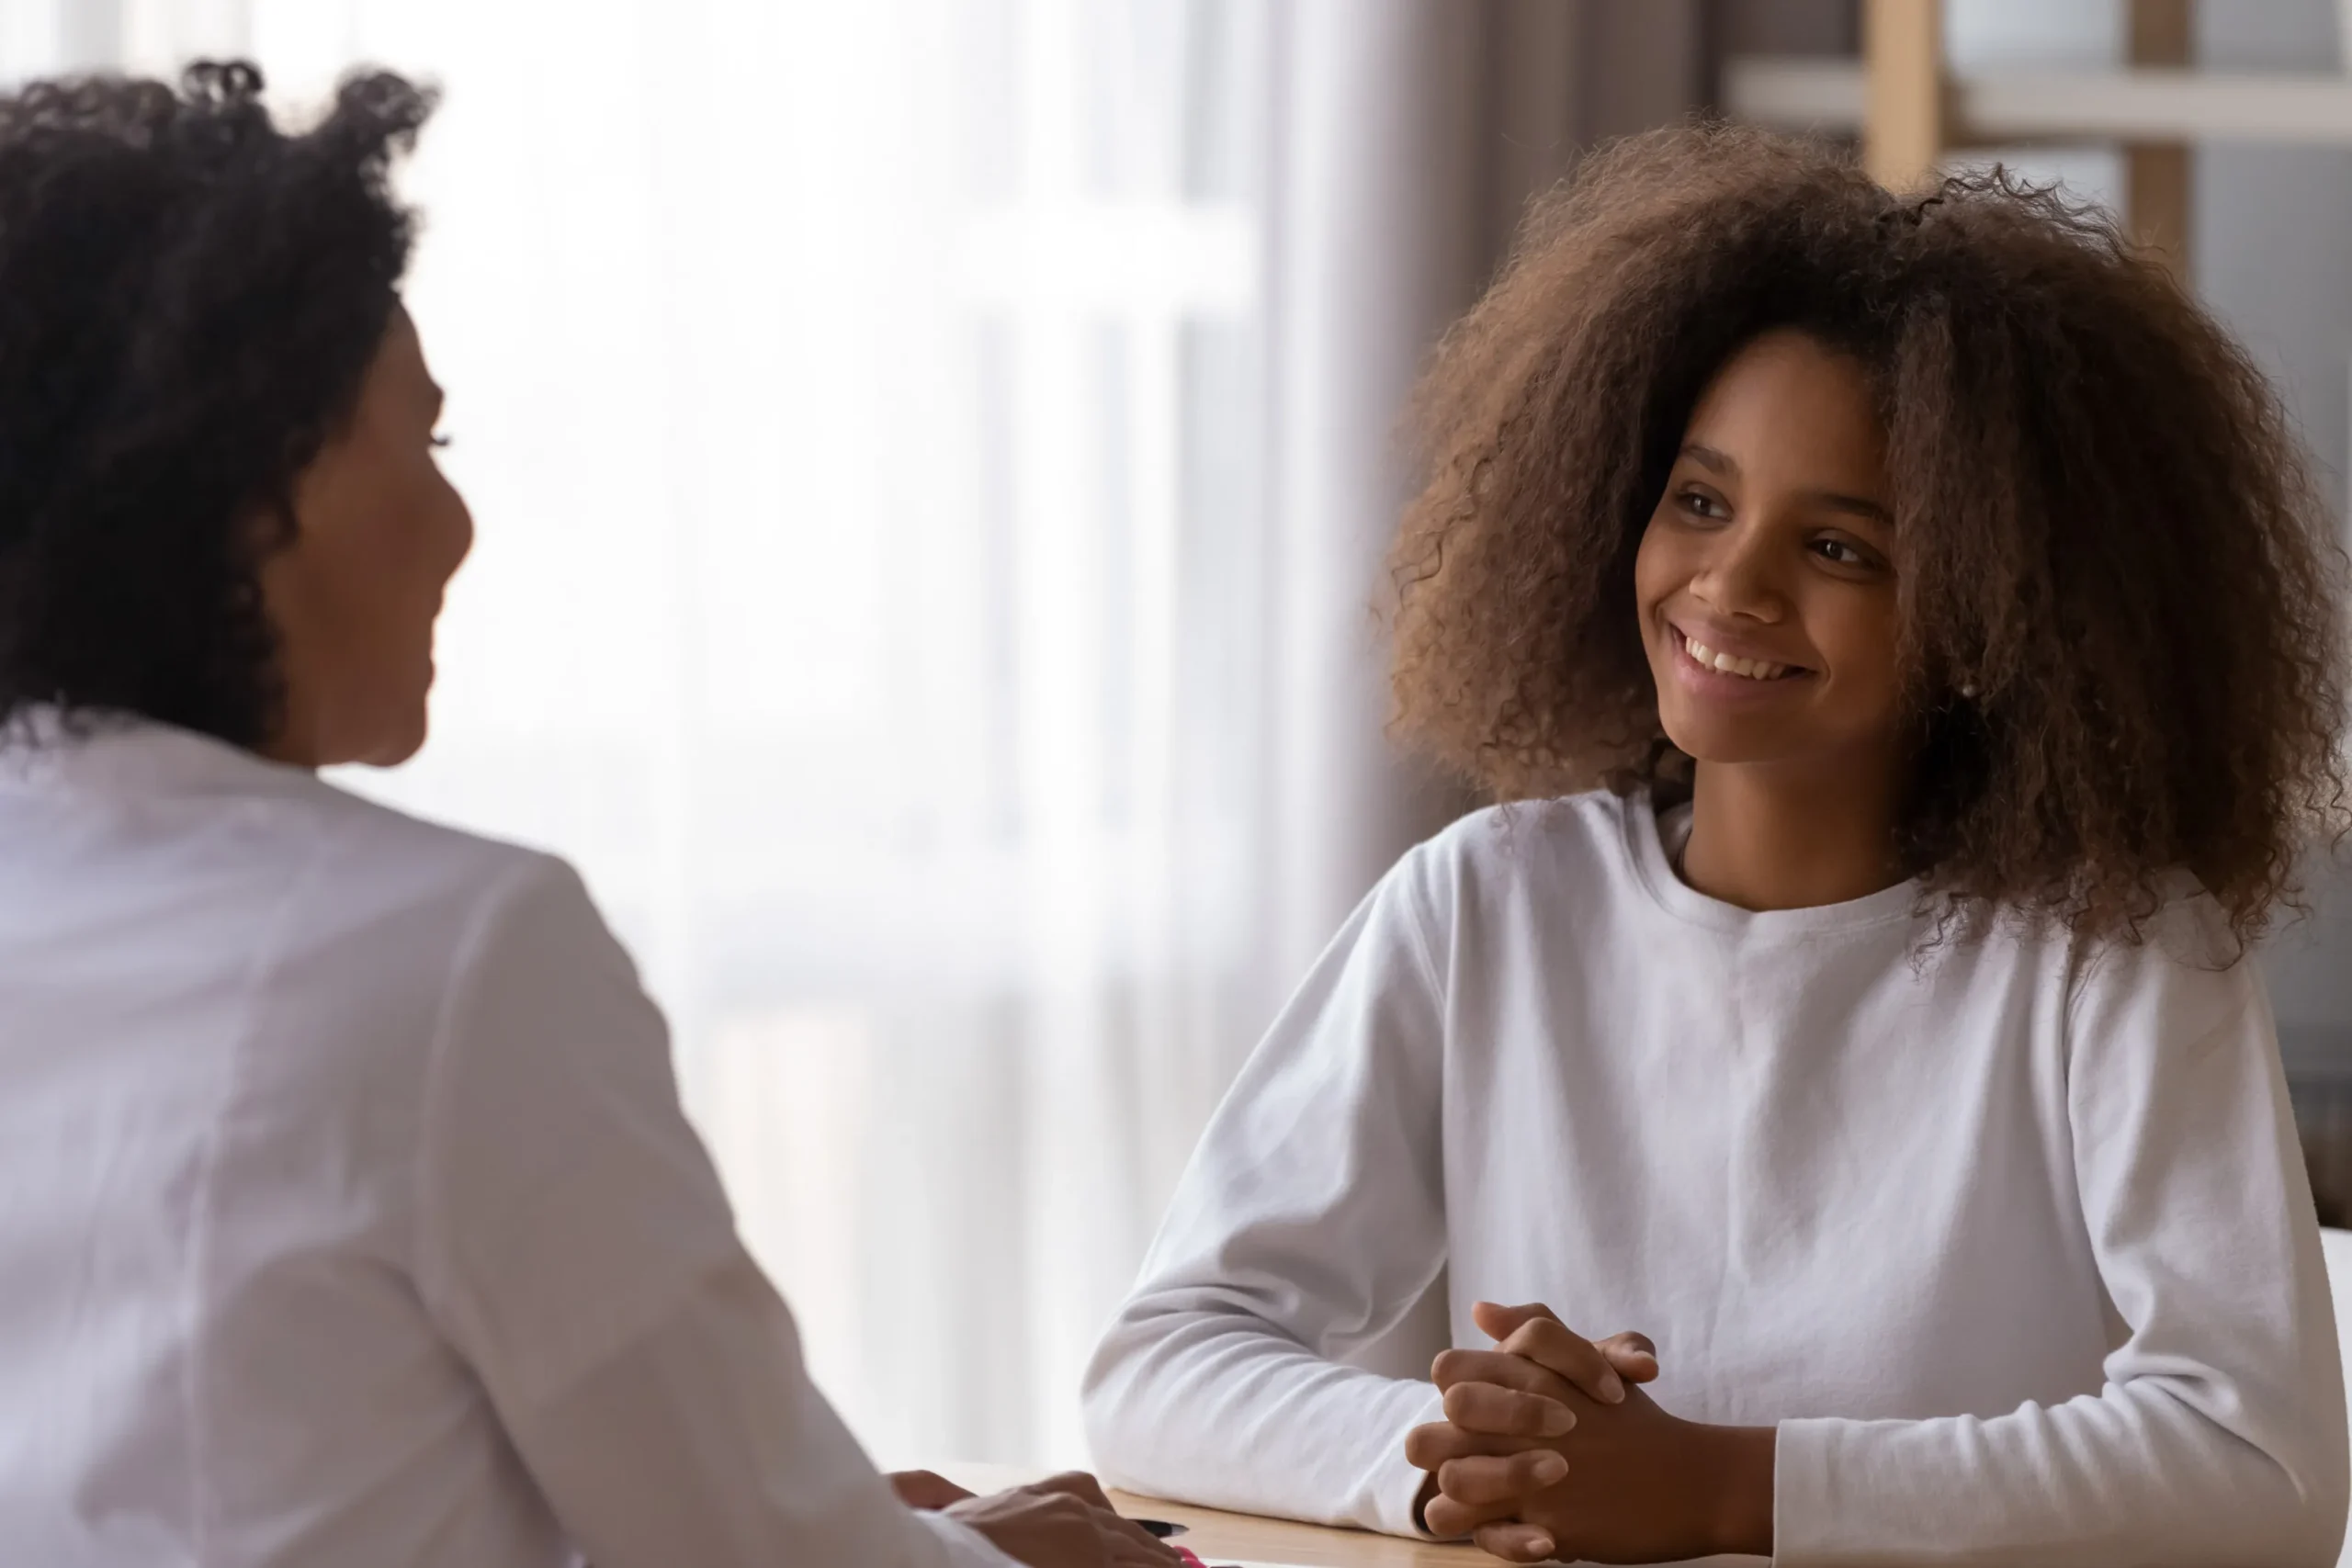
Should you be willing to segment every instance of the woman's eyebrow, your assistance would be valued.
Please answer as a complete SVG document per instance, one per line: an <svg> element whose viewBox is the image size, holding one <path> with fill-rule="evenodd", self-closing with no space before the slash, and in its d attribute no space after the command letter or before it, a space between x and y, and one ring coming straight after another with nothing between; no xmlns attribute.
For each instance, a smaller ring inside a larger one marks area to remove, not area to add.
<svg viewBox="0 0 2352 1568"><path fill-rule="evenodd" d="M1689 442L1680 448L1680 456L1690 458L1713 472L1727 478L1736 478L1740 471L1738 463L1727 454L1700 443Z"/></svg>
<svg viewBox="0 0 2352 1568"><path fill-rule="evenodd" d="M1831 491L1807 492L1805 499L1818 508L1848 513L1890 530L1894 525L1892 512L1883 503L1863 497Z"/></svg>
<svg viewBox="0 0 2352 1568"><path fill-rule="evenodd" d="M1836 491L1808 491L1803 499L1817 509L1845 513L1888 528L1894 526L1891 510L1883 503L1862 496ZM1701 443L1690 442L1681 446L1679 455L1725 479L1737 479L1741 471L1738 462L1728 454Z"/></svg>

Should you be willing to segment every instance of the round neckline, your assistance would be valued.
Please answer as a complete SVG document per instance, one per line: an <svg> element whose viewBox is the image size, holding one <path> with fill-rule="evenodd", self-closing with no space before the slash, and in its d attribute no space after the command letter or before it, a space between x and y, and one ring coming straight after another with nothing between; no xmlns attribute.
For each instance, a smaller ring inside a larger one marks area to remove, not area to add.
<svg viewBox="0 0 2352 1568"><path fill-rule="evenodd" d="M1912 878L1855 899L1832 904L1781 910L1751 910L1708 896L1689 886L1675 873L1653 797L1645 790L1620 797L1619 815L1628 857L1646 892L1665 912L1682 920L1719 931L1758 936L1823 934L1916 919L1921 888Z"/></svg>

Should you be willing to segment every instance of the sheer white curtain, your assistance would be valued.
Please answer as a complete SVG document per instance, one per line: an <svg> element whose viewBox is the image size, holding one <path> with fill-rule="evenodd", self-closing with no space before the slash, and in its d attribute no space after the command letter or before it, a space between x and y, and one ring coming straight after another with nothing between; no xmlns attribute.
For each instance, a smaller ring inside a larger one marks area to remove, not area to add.
<svg viewBox="0 0 2352 1568"><path fill-rule="evenodd" d="M1262 101L1250 28L1210 7L933 1L753 7L725 2L451 8L435 29L412 1L360 6L361 53L417 63L449 92L413 185L433 219L413 295L452 394L453 462L482 516L481 551L452 608L435 746L384 792L424 811L556 846L577 859L639 953L677 1027L684 1088L737 1197L744 1232L802 1314L817 1375L878 1453L1074 1458L1076 1365L1131 1271L1170 1172L1223 1074L1184 1032L1249 966L1260 729L1250 663L1263 593L1257 565L1258 243L1248 130Z"/></svg>
<svg viewBox="0 0 2352 1568"><path fill-rule="evenodd" d="M683 1084L758 1251L795 1303L818 1377L881 1459L1081 1460L1077 1371L1131 1274L1199 1126L1288 984L1374 875L1451 807L1386 750L1372 596L1396 499L1396 423L1419 354L1475 291L1523 193L1566 161L1577 27L1559 0L0 0L0 66L10 75L92 64L167 72L197 53L256 58L288 105L314 101L354 62L376 62L440 82L447 100L403 182L428 221L409 297L449 398L450 469L475 506L481 540L446 615L433 742L411 766L346 781L415 810L560 851L581 865L674 1021Z"/></svg>
<svg viewBox="0 0 2352 1568"><path fill-rule="evenodd" d="M448 397L449 468L476 509L481 540L446 615L432 744L412 766L345 782L425 814L558 850L580 864L673 1019L684 1089L738 1201L743 1232L796 1305L819 1379L883 1457L1078 1458L1077 1368L1131 1274L1189 1143L1270 1005L1260 872L1269 852L1263 171L1268 13L1261 5L1051 0L861 0L857 5L681 0L127 0L119 6L17 6L0 30L12 74L83 62L167 72L193 54L250 54L297 107L358 60L439 81L446 101L403 183L427 218L409 298Z"/></svg>

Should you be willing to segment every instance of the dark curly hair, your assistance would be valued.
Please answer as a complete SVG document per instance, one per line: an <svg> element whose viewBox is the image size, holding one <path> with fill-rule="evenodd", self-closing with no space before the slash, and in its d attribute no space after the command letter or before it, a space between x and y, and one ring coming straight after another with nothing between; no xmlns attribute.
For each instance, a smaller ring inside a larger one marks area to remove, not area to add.
<svg viewBox="0 0 2352 1568"><path fill-rule="evenodd" d="M249 63L198 63L175 89L157 81L95 77L35 83L0 100L0 715L13 725L37 705L133 712L254 748L272 738L281 705L273 634L259 599L258 564L291 534L290 485L349 414L390 321L411 247L412 220L388 190L388 164L431 113L432 94L388 73L348 78L323 119L300 135L277 128L261 100L262 74Z"/></svg>
<svg viewBox="0 0 2352 1568"><path fill-rule="evenodd" d="M1702 387L1735 351L1767 330L1793 327L1859 360L1879 389L1895 506L1905 702L1917 751L1900 845L1907 870L1957 908L2005 908L2058 917L2083 935L2136 934L2180 870L2193 874L2248 940L2288 896L2300 851L2339 828L2345 796L2338 550L2288 419L2258 369L2157 262L2131 247L2106 217L1996 172L1950 177L1923 197L1896 198L1823 145L1719 125L1651 133L1600 152L1533 211L1501 279L1439 347L1418 398L1425 485L1408 509L1394 554L1396 723L1401 735L1506 801L1596 786L1677 793L1691 767L1664 739L1634 606L1634 554Z"/></svg>

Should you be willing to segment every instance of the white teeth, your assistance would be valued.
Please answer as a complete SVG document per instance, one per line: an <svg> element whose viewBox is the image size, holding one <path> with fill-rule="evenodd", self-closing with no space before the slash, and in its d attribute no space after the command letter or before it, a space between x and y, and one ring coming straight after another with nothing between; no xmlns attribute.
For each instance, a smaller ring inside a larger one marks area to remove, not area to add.
<svg viewBox="0 0 2352 1568"><path fill-rule="evenodd" d="M1758 680L1771 680L1785 674L1791 667L1771 661L1749 660L1711 649L1685 637L1685 647L1690 657L1700 665L1724 672Z"/></svg>

